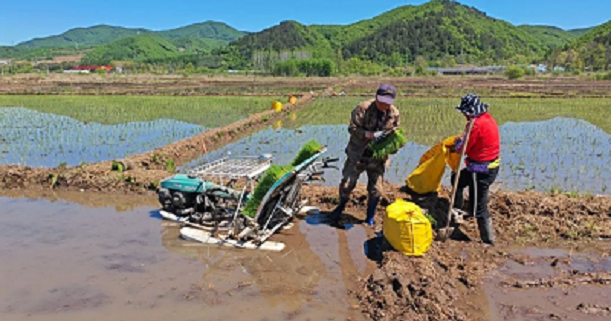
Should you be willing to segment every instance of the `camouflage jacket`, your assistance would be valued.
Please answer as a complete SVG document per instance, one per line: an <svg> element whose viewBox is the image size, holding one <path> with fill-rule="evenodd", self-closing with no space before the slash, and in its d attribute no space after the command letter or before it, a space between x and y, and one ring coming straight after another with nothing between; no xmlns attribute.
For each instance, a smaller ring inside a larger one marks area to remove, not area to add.
<svg viewBox="0 0 611 321"><path fill-rule="evenodd" d="M361 103L352 111L349 128L350 138L346 151L347 156L357 162L361 160L366 150L370 140L365 137L366 132L372 132L391 129L399 126L399 110L393 105L387 112L382 112L378 110L375 104L375 98Z"/></svg>

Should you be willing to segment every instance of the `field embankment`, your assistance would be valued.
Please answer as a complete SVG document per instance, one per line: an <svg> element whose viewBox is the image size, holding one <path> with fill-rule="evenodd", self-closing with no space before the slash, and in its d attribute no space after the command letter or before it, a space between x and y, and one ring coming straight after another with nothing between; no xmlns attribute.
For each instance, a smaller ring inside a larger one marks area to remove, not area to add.
<svg viewBox="0 0 611 321"><path fill-rule="evenodd" d="M122 74L99 75L91 74L76 75L64 74L26 74L0 77L0 94L63 95L140 95L195 96L271 96L293 94L299 95L324 89L334 85L336 95L342 92L350 96L370 96L381 83L390 83L396 86L400 95L404 97L459 97L468 92L476 92L484 97L511 98L521 97L532 98L573 98L578 97L601 98L611 97L611 81L593 81L586 76L566 77L553 77L549 76L531 77L518 80L509 80L499 75L481 76L396 77L279 77L244 75L221 76L191 75L187 77L178 75Z"/></svg>

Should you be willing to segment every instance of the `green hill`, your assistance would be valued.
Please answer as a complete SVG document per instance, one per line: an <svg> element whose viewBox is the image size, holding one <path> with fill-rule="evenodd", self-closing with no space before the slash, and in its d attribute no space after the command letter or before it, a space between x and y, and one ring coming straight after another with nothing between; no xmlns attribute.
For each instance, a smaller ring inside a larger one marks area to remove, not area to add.
<svg viewBox="0 0 611 321"><path fill-rule="evenodd" d="M580 37L584 35L596 27L588 27L590 28L585 28L573 29L566 31L568 32L574 36L576 37Z"/></svg>
<svg viewBox="0 0 611 321"><path fill-rule="evenodd" d="M335 58L340 50L344 59L354 57L384 63L394 60L403 62L407 59L413 61L418 56L422 56L430 60L434 60L449 56L462 57L464 63L490 63L512 60L528 62L541 56L548 48L532 35L504 21L492 18L474 8L468 7L448 0L435 0L419 6L403 6L373 18L345 26L323 25L305 26L295 22L285 22L261 32L247 35L232 44L247 59L256 50L276 50L274 51L305 49L311 50L315 56Z"/></svg>
<svg viewBox="0 0 611 321"><path fill-rule="evenodd" d="M233 46L237 47L244 57L251 57L253 52L270 50L277 51L287 51L299 49L310 49L315 52L325 51L331 48L328 40L321 34L313 29L294 21L283 21L278 25L264 30L260 32L249 34L232 43Z"/></svg>
<svg viewBox="0 0 611 321"><path fill-rule="evenodd" d="M120 60L143 61L155 59L164 59L178 56L180 52L178 48L170 41L153 35L139 35L112 42L112 43L100 46L89 52L82 59L82 64L108 64L115 60Z"/></svg>
<svg viewBox="0 0 611 321"><path fill-rule="evenodd" d="M611 70L611 21L606 23L592 29L590 31L566 45L560 50L555 51L547 58L552 64L566 67L572 70L582 70L586 68L596 71Z"/></svg>
<svg viewBox="0 0 611 321"><path fill-rule="evenodd" d="M186 38L211 39L221 40L227 43L238 39L246 33L237 30L224 23L211 21L205 21L207 22L192 24L184 27L163 31L154 32L156 33L154 34L167 39Z"/></svg>
<svg viewBox="0 0 611 321"><path fill-rule="evenodd" d="M518 28L533 36L539 40L545 47L552 48L556 48L561 47L567 44L571 41L577 38L577 36L570 32L556 27L551 26L533 25L522 25L518 27Z"/></svg>
<svg viewBox="0 0 611 321"><path fill-rule="evenodd" d="M0 57L26 59L38 56L52 57L56 49L73 50L91 48L107 44L130 37L138 35L153 35L170 40L177 46L189 53L205 51L224 46L230 42L238 39L245 34L223 23L211 21L202 22L175 29L159 31L155 31L139 28L127 28L104 25L99 25L86 28L80 28L72 29L62 34L43 38L38 38L23 42L15 46L0 47Z"/></svg>
<svg viewBox="0 0 611 321"><path fill-rule="evenodd" d="M25 42L19 43L16 47L33 49L44 48L74 48L78 47L83 48L91 47L109 43L117 40L139 34L150 33L151 31L144 29L135 29L112 26L104 25L99 25L86 28L78 28L72 29L59 35L41 38L36 38Z"/></svg>
<svg viewBox="0 0 611 321"><path fill-rule="evenodd" d="M611 21L608 22L592 29L582 36L577 39L574 45L580 46L591 44L601 44L607 47L611 47Z"/></svg>
<svg viewBox="0 0 611 321"><path fill-rule="evenodd" d="M175 45L181 53L194 54L206 52L209 52L213 49L220 48L227 45L228 43L227 41L218 39L204 39L193 37L186 38L182 38L170 39L168 40Z"/></svg>

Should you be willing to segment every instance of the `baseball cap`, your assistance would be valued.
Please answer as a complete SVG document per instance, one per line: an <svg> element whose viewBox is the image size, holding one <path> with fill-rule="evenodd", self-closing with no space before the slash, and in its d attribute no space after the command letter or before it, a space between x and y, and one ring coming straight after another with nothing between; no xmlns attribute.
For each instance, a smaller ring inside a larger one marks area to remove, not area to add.
<svg viewBox="0 0 611 321"><path fill-rule="evenodd" d="M396 97L396 91L395 87L389 84L381 84L376 93L376 97L378 101L391 105L393 104Z"/></svg>

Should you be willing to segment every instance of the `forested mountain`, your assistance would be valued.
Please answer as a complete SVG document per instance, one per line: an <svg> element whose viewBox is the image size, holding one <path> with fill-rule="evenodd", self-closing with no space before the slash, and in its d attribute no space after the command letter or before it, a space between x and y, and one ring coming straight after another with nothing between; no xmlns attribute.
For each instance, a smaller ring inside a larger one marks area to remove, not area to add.
<svg viewBox="0 0 611 321"><path fill-rule="evenodd" d="M238 39L245 34L223 23L211 21L202 22L179 28L161 31L155 31L139 28L127 28L104 25L93 26L88 28L75 28L59 35L34 39L12 46L0 47L0 58L30 58L34 56L48 56L57 49L70 50L75 52L79 49L91 48L111 43L120 40L138 35L152 35L171 40L176 45L183 48L189 53L221 47L226 45L230 42Z"/></svg>
<svg viewBox="0 0 611 321"><path fill-rule="evenodd" d="M555 27L527 25L515 26L505 21L493 18L475 8L449 0L433 0L421 5L408 5L399 7L372 18L345 25L304 25L296 21L285 21L259 32L245 33L219 22L208 21L170 30L158 31L117 27L104 25L73 29L56 36L35 39L10 47L0 47L0 58L14 58L38 60L61 54L74 55L87 51L82 62L100 64L121 60L130 60L158 65L166 64L191 65L196 68L225 68L279 70L281 74L292 74L298 70L303 74L325 74L331 69L357 71L367 69L374 73L384 69L400 69L407 65L416 66L418 70L424 70L429 66L452 66L458 64L494 65L525 64L541 62L545 59L553 64L578 69L591 65L595 70L607 69L611 58L611 22L592 29L563 30ZM323 73L314 70L324 69Z"/></svg>
<svg viewBox="0 0 611 321"><path fill-rule="evenodd" d="M286 22L258 33L247 35L232 44L247 58L256 50L285 50L308 49L312 51L314 56L326 56L336 60L339 52L344 60L354 57L386 64L402 63L415 60L419 56L432 60L455 57L463 62L501 62L511 60L528 62L541 56L548 48L534 36L504 21L488 17L485 13L452 1L442 0L435 0L419 6L403 6L371 19L344 26L317 25L313 26L306 26L293 22Z"/></svg>
<svg viewBox="0 0 611 321"><path fill-rule="evenodd" d="M87 53L82 60L82 64L108 64L114 61L143 61L153 59L162 59L172 57L179 55L179 50L173 43L166 39L148 34L146 35L140 35L126 38L104 45L96 47L93 51Z"/></svg>
<svg viewBox="0 0 611 321"><path fill-rule="evenodd" d="M567 31L576 37L579 37L584 35L596 27L590 27L589 28L585 28L573 29Z"/></svg>
<svg viewBox="0 0 611 321"><path fill-rule="evenodd" d="M549 56L548 60L555 65L565 66L574 70L581 70L585 68L589 68L596 71L607 70L611 70L611 20L609 22L592 29L582 36L576 39L561 49L553 51Z"/></svg>
<svg viewBox="0 0 611 321"><path fill-rule="evenodd" d="M520 25L519 28L538 39L545 47L550 48L556 48L561 47L567 44L578 37L574 33L555 27L551 26L533 25Z"/></svg>
<svg viewBox="0 0 611 321"><path fill-rule="evenodd" d="M25 42L19 43L16 47L33 49L42 48L84 48L96 46L109 43L120 39L136 35L142 33L149 33L149 30L140 28L127 28L105 25L99 25L86 28L78 28L72 29L59 35L41 38L36 38Z"/></svg>

